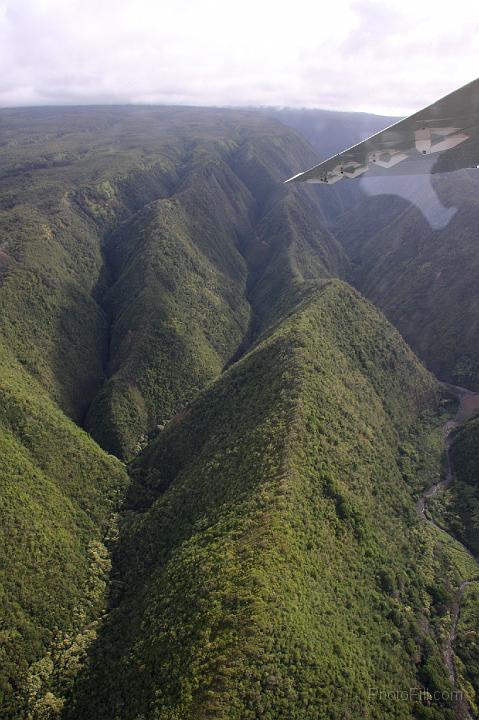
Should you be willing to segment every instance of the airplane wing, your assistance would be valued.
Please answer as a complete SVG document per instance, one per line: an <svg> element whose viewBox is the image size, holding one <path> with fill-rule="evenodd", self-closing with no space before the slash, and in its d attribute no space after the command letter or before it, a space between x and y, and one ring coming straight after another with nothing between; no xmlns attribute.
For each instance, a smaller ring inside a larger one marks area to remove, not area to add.
<svg viewBox="0 0 479 720"><path fill-rule="evenodd" d="M332 184L342 179L359 177L366 173L370 175L406 175L427 174L431 172L447 172L463 168L475 168L479 166L479 78L420 111L390 126L356 145L285 181Z"/></svg>

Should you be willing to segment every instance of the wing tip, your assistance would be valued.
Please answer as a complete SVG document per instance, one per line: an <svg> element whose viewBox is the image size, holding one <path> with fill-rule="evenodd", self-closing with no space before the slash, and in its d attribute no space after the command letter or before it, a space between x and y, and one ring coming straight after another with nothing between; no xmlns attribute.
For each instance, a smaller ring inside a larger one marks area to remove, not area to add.
<svg viewBox="0 0 479 720"><path fill-rule="evenodd" d="M289 183L293 181L298 181L300 177L304 175L305 173L303 172L301 172L291 177L284 181L284 185L285 184Z"/></svg>

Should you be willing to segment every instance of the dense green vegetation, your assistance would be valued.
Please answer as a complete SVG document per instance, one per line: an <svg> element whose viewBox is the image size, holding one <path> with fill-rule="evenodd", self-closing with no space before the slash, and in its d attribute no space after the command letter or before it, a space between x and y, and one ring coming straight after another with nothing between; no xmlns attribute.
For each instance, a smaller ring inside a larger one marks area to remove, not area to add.
<svg viewBox="0 0 479 720"><path fill-rule="evenodd" d="M2 588L4 652L1 670L7 716L24 716L25 701L35 717L58 711L87 650L104 607L108 560L102 541L109 528L109 518L127 481L125 471L60 412L87 426L106 448L128 458L147 441L146 433L156 430L222 370L225 363L274 318L272 309L258 306L261 324L247 297L253 266L259 277L271 260L279 269L277 280L311 274L308 259L325 274L337 274L344 259L340 247L316 225L320 205L311 193L305 202L293 189L282 188L279 181L300 167L309 153L304 143L280 125L248 113L183 109L93 108L1 111L0 202L0 342L2 381L2 471L6 565ZM290 233L282 248L262 249L269 241L266 225L277 222ZM301 232L294 234L287 224L301 218ZM289 259L283 270L278 255Z"/></svg>
<svg viewBox="0 0 479 720"><path fill-rule="evenodd" d="M342 273L346 260L341 247L318 223L322 207L314 192L282 187L281 181L307 161L311 154L303 141L281 125L252 113L170 108L99 108L83 109L4 111L1 116L4 143L0 168L0 261L7 271L0 289L0 334L18 358L70 416L85 425L107 450L129 459L146 440L146 435L171 417L219 372L245 341L251 341L256 331L271 319L271 290L276 290L275 301L284 307L291 284L305 278Z"/></svg>
<svg viewBox="0 0 479 720"><path fill-rule="evenodd" d="M438 523L462 543L460 547L458 542L455 549L445 551L452 563L458 565L457 570L451 579L455 587L459 582L463 582L463 595L460 604L455 646L456 660L460 684L475 714L479 711L479 594L479 541L479 460L478 443L479 421L473 418L454 432L450 452L451 461L454 472L453 482L447 490L436 497L430 504L432 514ZM470 551L465 553L464 547Z"/></svg>
<svg viewBox="0 0 479 720"><path fill-rule="evenodd" d="M473 191L462 177L470 214L458 214L454 251L447 233L426 238L407 202L364 201L363 193L282 185L282 180L315 162L311 149L299 136L264 113L208 109L107 107L0 111L0 477L2 488L1 670L2 718L37 720L100 718L130 720L401 718L453 719L458 709L449 698L401 700L390 693L416 687L432 692L452 690L443 654L459 584L470 577L476 566L457 541L420 520L415 505L420 493L439 479L446 400L438 408L439 386L381 314L340 278L352 278L400 325L406 316L405 336L443 376L473 382L475 327L472 250ZM457 433L453 450L457 476L451 508L439 513L462 541L477 550L475 421ZM457 630L458 684L474 704L479 684L476 653L477 590L468 586ZM422 281L448 261L452 270L437 293ZM332 142L343 125L332 115L328 119ZM417 337L426 320L432 328L421 346ZM414 295L404 306L405 271ZM300 119L276 116L302 130ZM385 251L379 239L391 220ZM386 278L375 291L380 263ZM469 268L459 282L458 267L466 262Z"/></svg>
<svg viewBox="0 0 479 720"><path fill-rule="evenodd" d="M132 466L133 479L114 567L125 588L94 646L91 669L76 688L76 704L70 716L192 718L275 718L412 717L448 717L447 703L433 707L370 697L369 689L410 688L421 682L431 690L450 687L435 635L428 627L436 612L432 589L443 564L433 558L435 542L416 516L413 488L431 480L437 471L438 453L430 439L437 387L398 336L374 309L343 283L326 281L263 341L215 382L182 416L173 420Z"/></svg>
<svg viewBox="0 0 479 720"><path fill-rule="evenodd" d="M25 701L30 694L30 709L43 702L43 685L35 682L35 670L28 676L29 664L48 658L53 642L58 641L60 631L72 638L81 637L96 618L105 600L105 590L100 581L94 584L88 597L89 588L99 572L98 554L113 511L127 485L127 474L119 462L106 454L56 407L36 381L32 379L18 363L0 349L0 496L2 564L0 586L2 616L1 629L1 717L25 717ZM64 642L74 656L73 641L68 642L65 635Z"/></svg>
<svg viewBox="0 0 479 720"><path fill-rule="evenodd" d="M461 607L457 631L456 650L463 685L476 714L479 712L479 695L478 688L479 666L479 577L477 574L476 581L467 585Z"/></svg>

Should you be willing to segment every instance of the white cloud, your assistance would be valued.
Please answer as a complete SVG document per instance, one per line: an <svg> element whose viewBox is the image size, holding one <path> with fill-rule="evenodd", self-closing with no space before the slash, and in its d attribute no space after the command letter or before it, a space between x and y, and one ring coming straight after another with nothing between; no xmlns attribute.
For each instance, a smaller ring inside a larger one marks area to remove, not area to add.
<svg viewBox="0 0 479 720"><path fill-rule="evenodd" d="M0 0L0 106L60 103L132 102L240 105L283 105L369 111L391 114L407 114L472 79L478 74L478 17L475 3L459 0L448 8L432 0L407 0L385 3L381 0L299 0L295 3L282 0L245 0L241 3L216 0L134 0Z"/></svg>

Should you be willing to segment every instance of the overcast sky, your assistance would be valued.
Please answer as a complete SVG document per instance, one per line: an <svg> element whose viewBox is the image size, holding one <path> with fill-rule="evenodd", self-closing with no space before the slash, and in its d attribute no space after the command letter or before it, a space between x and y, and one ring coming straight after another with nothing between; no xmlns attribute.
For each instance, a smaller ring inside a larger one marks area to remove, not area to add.
<svg viewBox="0 0 479 720"><path fill-rule="evenodd" d="M477 2L458 0L448 4L435 0L289 0L168 0L0 0L0 106L96 103L155 103L209 105L270 105L371 111L385 114L404 115L423 106L479 75L479 16Z"/></svg>

